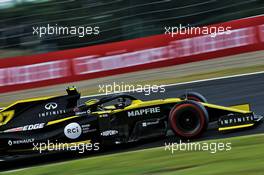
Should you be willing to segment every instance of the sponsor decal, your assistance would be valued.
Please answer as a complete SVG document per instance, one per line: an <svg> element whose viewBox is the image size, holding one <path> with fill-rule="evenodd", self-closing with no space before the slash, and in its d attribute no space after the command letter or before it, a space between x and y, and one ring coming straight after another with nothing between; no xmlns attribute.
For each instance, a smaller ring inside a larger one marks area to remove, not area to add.
<svg viewBox="0 0 264 175"><path fill-rule="evenodd" d="M38 114L39 117L45 117L55 115L65 114L66 112L66 110L52 110L54 111L49 111L43 112Z"/></svg>
<svg viewBox="0 0 264 175"><path fill-rule="evenodd" d="M118 134L118 131L116 130L108 130L103 132L102 131L101 136L112 136Z"/></svg>
<svg viewBox="0 0 264 175"><path fill-rule="evenodd" d="M12 140L14 141L10 140L8 142L9 147L10 146L14 145L25 144L32 143L36 140L33 138L29 139L17 140Z"/></svg>
<svg viewBox="0 0 264 175"><path fill-rule="evenodd" d="M58 104L54 102L49 102L51 103L47 103L45 106L45 109L48 110L53 110L57 108L58 106Z"/></svg>
<svg viewBox="0 0 264 175"><path fill-rule="evenodd" d="M155 121L149 122L143 122L142 125L144 127L146 127L150 125L154 125L159 124L159 120Z"/></svg>
<svg viewBox="0 0 264 175"><path fill-rule="evenodd" d="M128 111L127 115L129 116L127 117L132 117L145 115L149 114L160 113L160 107L155 107L151 108L146 108L132 111Z"/></svg>
<svg viewBox="0 0 264 175"><path fill-rule="evenodd" d="M23 127L16 127L18 128L14 128L3 131L5 133L18 132L23 131Z"/></svg>
<svg viewBox="0 0 264 175"><path fill-rule="evenodd" d="M84 124L86 125L82 125L83 130L84 128L88 128L92 125L88 124Z"/></svg>
<svg viewBox="0 0 264 175"><path fill-rule="evenodd" d="M110 115L106 114L102 114L98 116L103 118L104 117L108 117Z"/></svg>
<svg viewBox="0 0 264 175"><path fill-rule="evenodd" d="M40 129L44 128L45 124L46 123L39 123L37 124L33 124L20 127L9 129L4 131L4 133L18 132L23 131L28 131Z"/></svg>
<svg viewBox="0 0 264 175"><path fill-rule="evenodd" d="M83 115L87 114L87 111L83 111L81 112L77 112L74 114L79 115Z"/></svg>
<svg viewBox="0 0 264 175"><path fill-rule="evenodd" d="M83 134L93 132L97 130L96 128L92 129L89 127L92 125L89 124L84 125L80 126L82 127L82 132Z"/></svg>
<svg viewBox="0 0 264 175"><path fill-rule="evenodd" d="M77 139L82 134L82 130L81 126L77 123L71 123L67 125L64 129L64 133L67 138L72 139Z"/></svg>
<svg viewBox="0 0 264 175"><path fill-rule="evenodd" d="M57 109L58 105L58 104L54 102L49 102L51 103L47 103L45 106L45 108L47 111L42 112L37 115L40 117L45 117L55 115L65 114L66 112L66 110L54 110Z"/></svg>
<svg viewBox="0 0 264 175"><path fill-rule="evenodd" d="M45 123L39 123L41 124L37 124L27 125L23 127L23 131L33 130L40 129L44 128Z"/></svg>
<svg viewBox="0 0 264 175"><path fill-rule="evenodd" d="M254 116L252 115L235 115L231 114L233 115L223 116L223 117L219 119L219 124L223 126L226 125L239 124L243 124L245 123L254 121Z"/></svg>

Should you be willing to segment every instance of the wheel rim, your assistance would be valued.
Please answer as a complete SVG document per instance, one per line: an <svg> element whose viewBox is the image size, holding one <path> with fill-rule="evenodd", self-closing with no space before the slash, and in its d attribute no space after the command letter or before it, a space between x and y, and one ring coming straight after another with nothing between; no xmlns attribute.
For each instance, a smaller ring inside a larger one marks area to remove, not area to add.
<svg viewBox="0 0 264 175"><path fill-rule="evenodd" d="M181 111L183 112L179 115L181 116L177 118L176 122L176 126L185 133L186 133L190 134L196 132L200 127L200 118L196 111L191 110L187 110L185 111Z"/></svg>

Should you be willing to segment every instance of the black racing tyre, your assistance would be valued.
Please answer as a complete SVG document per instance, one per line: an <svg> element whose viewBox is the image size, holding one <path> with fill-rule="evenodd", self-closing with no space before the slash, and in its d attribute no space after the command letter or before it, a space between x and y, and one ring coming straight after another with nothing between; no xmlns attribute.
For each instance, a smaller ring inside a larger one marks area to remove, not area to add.
<svg viewBox="0 0 264 175"><path fill-rule="evenodd" d="M187 99L190 100L196 101L199 102L207 103L208 102L206 98L202 95L200 93L194 92L187 92L187 94L182 95L178 98L182 99L186 99L186 95L187 95Z"/></svg>
<svg viewBox="0 0 264 175"><path fill-rule="evenodd" d="M175 134L176 135L182 138L186 139L190 139L199 137L207 128L209 120L208 112L207 111L204 106L203 106L199 103L198 103L194 101L188 100L183 102L176 105L175 106L171 111L169 117L169 123L171 128Z"/></svg>

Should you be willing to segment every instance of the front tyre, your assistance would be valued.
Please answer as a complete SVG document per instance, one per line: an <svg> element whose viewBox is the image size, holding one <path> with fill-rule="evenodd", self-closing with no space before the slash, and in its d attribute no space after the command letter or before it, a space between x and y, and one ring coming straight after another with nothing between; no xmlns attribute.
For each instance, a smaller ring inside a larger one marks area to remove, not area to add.
<svg viewBox="0 0 264 175"><path fill-rule="evenodd" d="M207 103L208 102L206 98L201 94L196 92L188 92L185 94L180 96L179 98L185 100L183 99L191 100L199 102Z"/></svg>
<svg viewBox="0 0 264 175"><path fill-rule="evenodd" d="M169 116L169 123L171 128L175 134L176 135L182 138L186 139L190 139L199 137L206 129L208 125L209 118L208 113L204 106L194 101L188 100L178 104L173 108L172 109Z"/></svg>

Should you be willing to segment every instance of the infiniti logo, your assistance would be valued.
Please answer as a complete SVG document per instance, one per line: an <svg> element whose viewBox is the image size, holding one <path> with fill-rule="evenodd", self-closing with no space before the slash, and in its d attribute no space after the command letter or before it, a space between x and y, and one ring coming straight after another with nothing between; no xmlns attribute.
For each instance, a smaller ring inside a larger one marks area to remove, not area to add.
<svg viewBox="0 0 264 175"><path fill-rule="evenodd" d="M45 105L45 109L49 110L53 110L57 108L58 104L57 106L57 103L56 103L53 102L49 103Z"/></svg>

